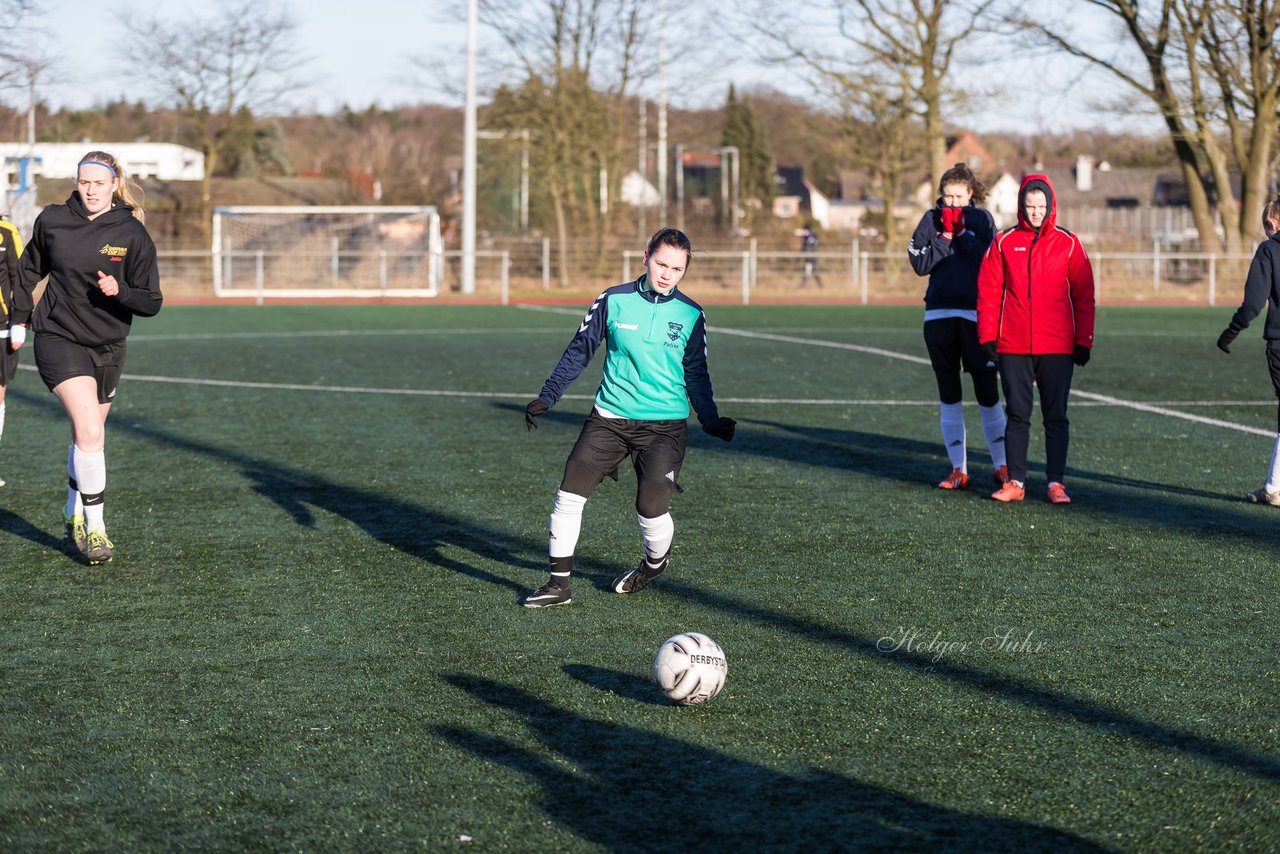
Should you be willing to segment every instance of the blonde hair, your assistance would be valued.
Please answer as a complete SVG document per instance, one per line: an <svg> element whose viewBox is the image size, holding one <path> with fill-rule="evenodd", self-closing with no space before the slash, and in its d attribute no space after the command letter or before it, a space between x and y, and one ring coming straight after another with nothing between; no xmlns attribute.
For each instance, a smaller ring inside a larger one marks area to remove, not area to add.
<svg viewBox="0 0 1280 854"><path fill-rule="evenodd" d="M81 158L80 165L86 163L96 163L104 165L113 172L117 179L117 186L112 198L131 208L134 216L140 221L145 222L145 212L142 202L143 191L129 176L123 165L112 154L102 151L90 151ZM78 165L77 170L77 179L79 169Z"/></svg>

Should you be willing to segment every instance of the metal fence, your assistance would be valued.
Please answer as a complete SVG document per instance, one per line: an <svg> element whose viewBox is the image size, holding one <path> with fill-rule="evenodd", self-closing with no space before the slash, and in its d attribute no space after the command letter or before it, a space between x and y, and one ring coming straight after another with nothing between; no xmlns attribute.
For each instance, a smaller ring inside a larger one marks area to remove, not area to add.
<svg viewBox="0 0 1280 854"><path fill-rule="evenodd" d="M920 301L926 281L914 274L904 252L863 251L855 240L846 250L820 252L816 257L798 252L760 250L754 243L741 250L698 251L684 286L700 299L717 302L830 301L863 304ZM1099 302L1202 305L1236 302L1252 256L1162 251L1158 242L1148 252L1090 252ZM632 280L642 272L640 251L618 249L613 260L598 259L599 272L575 275L567 288L561 284L559 257L551 244L477 251L475 294L463 294L460 288L461 252L449 251L442 256L438 299L465 297L507 304L514 299L584 298L609 285ZM214 297L213 254L207 251L160 251L159 260L165 293L177 297ZM266 271L291 264L289 255L267 253L245 272L247 289L259 301L292 295L284 282L274 282ZM331 296L376 298L396 295L393 288L379 287L377 277L369 287L352 289L340 274ZM361 261L345 256L333 259L332 270ZM325 297L325 283L316 282L308 296ZM806 276L806 262L816 262Z"/></svg>

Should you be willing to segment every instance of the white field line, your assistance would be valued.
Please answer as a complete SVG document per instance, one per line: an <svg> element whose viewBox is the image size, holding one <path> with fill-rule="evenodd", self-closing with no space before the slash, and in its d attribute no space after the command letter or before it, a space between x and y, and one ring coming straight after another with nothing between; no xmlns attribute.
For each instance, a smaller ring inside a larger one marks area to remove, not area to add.
<svg viewBox="0 0 1280 854"><path fill-rule="evenodd" d="M479 392L438 389L398 389L221 380L133 374L126 374L125 378L136 381L198 386L292 391L483 399L525 399L531 392ZM1274 434L1268 430L1188 413L1181 408L1220 406L1271 406L1274 401L1188 401L1140 402L1074 389L1071 396L1080 399L1078 405L1119 407L1269 437ZM244 338L287 338L386 335L474 334L495 331L491 329L456 329L446 330L401 329L397 330L342 330L265 333L214 333L130 336L136 341L189 340L210 340ZM930 365L928 358L864 345L722 327L710 327L717 334L853 351L924 365ZM933 400L884 400L821 398L786 398L722 397L723 403L774 405L845 406L899 406L920 407L937 406ZM551 306L518 306L525 310L577 316L582 311ZM566 400L592 400L594 395L566 394ZM529 333L549 330L513 328L499 331ZM34 366L20 365L23 370L34 370Z"/></svg>
<svg viewBox="0 0 1280 854"><path fill-rule="evenodd" d="M412 329L356 329L262 332L173 333L159 334L138 333L129 335L129 342L208 340L355 337L409 336L464 335L491 333L498 331L505 333L532 334L554 332L559 335L561 330L551 330L544 327L524 328L511 327L498 330L490 328Z"/></svg>
<svg viewBox="0 0 1280 854"><path fill-rule="evenodd" d="M1168 407L1084 391L1073 388L1070 395L1099 404L1120 407L1253 434L1270 437L1275 435L1273 431L1192 414ZM713 330L718 334L727 334L753 338L853 350L919 364L930 365L929 359L882 349L820 340L815 340L717 327Z"/></svg>

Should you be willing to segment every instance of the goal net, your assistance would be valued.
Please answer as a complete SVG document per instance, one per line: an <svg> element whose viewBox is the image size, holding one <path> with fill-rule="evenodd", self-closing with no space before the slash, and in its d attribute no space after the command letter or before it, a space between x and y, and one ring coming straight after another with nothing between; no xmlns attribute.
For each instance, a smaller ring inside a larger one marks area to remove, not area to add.
<svg viewBox="0 0 1280 854"><path fill-rule="evenodd" d="M213 219L212 271L215 295L220 297L347 298L391 296L402 297L437 296L443 272L443 252L438 211L432 206L236 206L215 208Z"/></svg>

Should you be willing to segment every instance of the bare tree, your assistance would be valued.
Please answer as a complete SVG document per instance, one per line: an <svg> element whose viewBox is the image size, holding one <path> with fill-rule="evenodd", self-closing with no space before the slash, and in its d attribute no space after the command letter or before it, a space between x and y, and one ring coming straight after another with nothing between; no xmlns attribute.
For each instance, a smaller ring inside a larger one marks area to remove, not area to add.
<svg viewBox="0 0 1280 854"><path fill-rule="evenodd" d="M0 0L0 29L13 29L28 15L34 11L34 3L30 0Z"/></svg>
<svg viewBox="0 0 1280 854"><path fill-rule="evenodd" d="M272 0L230 0L205 16L165 18L154 12L128 14L124 23L132 53L131 72L159 96L187 117L196 146L206 158L201 190L201 227L207 229L211 216L210 181L218 166L219 144L244 109L256 114L278 105L284 96L300 87L296 75L304 61L294 44L297 25L289 13Z"/></svg>
<svg viewBox="0 0 1280 854"><path fill-rule="evenodd" d="M1181 167L1201 244L1210 252L1222 248L1235 255L1255 241L1262 207L1271 188L1271 172L1280 120L1280 46L1276 42L1280 3L1273 0L1164 0L1143 6L1136 0L1091 0L1081 5L1111 24L1114 39L1088 38L1078 11L1068 21L1029 16L1020 9L1008 17L1039 43L1053 46L1101 68L1150 103L1160 114ZM1237 199L1232 174L1239 174L1241 192Z"/></svg>
<svg viewBox="0 0 1280 854"><path fill-rule="evenodd" d="M58 60L43 47L44 35L32 23L38 12L31 0L0 0L0 29L14 31L13 35L5 38L0 46L0 89L21 90L24 94L25 105L27 112L27 137L30 142L34 141L34 117L38 86L49 82L56 71Z"/></svg>
<svg viewBox="0 0 1280 854"><path fill-rule="evenodd" d="M502 130L528 130L532 143L533 170L537 186L550 205L560 248L560 282L568 282L569 233L591 237L598 251L611 228L615 207L606 201L617 196L629 134L618 132L632 119L631 94L636 82L651 73L657 50L650 50L647 62L641 48L655 31L656 19L650 0L484 0L481 5L482 21L510 48L521 85L499 89L488 117Z"/></svg>
<svg viewBox="0 0 1280 854"><path fill-rule="evenodd" d="M772 51L767 58L797 65L820 87L853 104L878 105L874 113L879 116L887 104L905 105L922 127L922 142L933 181L938 180L949 164L945 162L947 112L954 103L973 93L951 76L960 52L989 17L994 0L959 2L952 0L825 0L820 9L834 24L826 33L800 30L778 16L778 4L764 3L750 9L752 30L781 51Z"/></svg>

